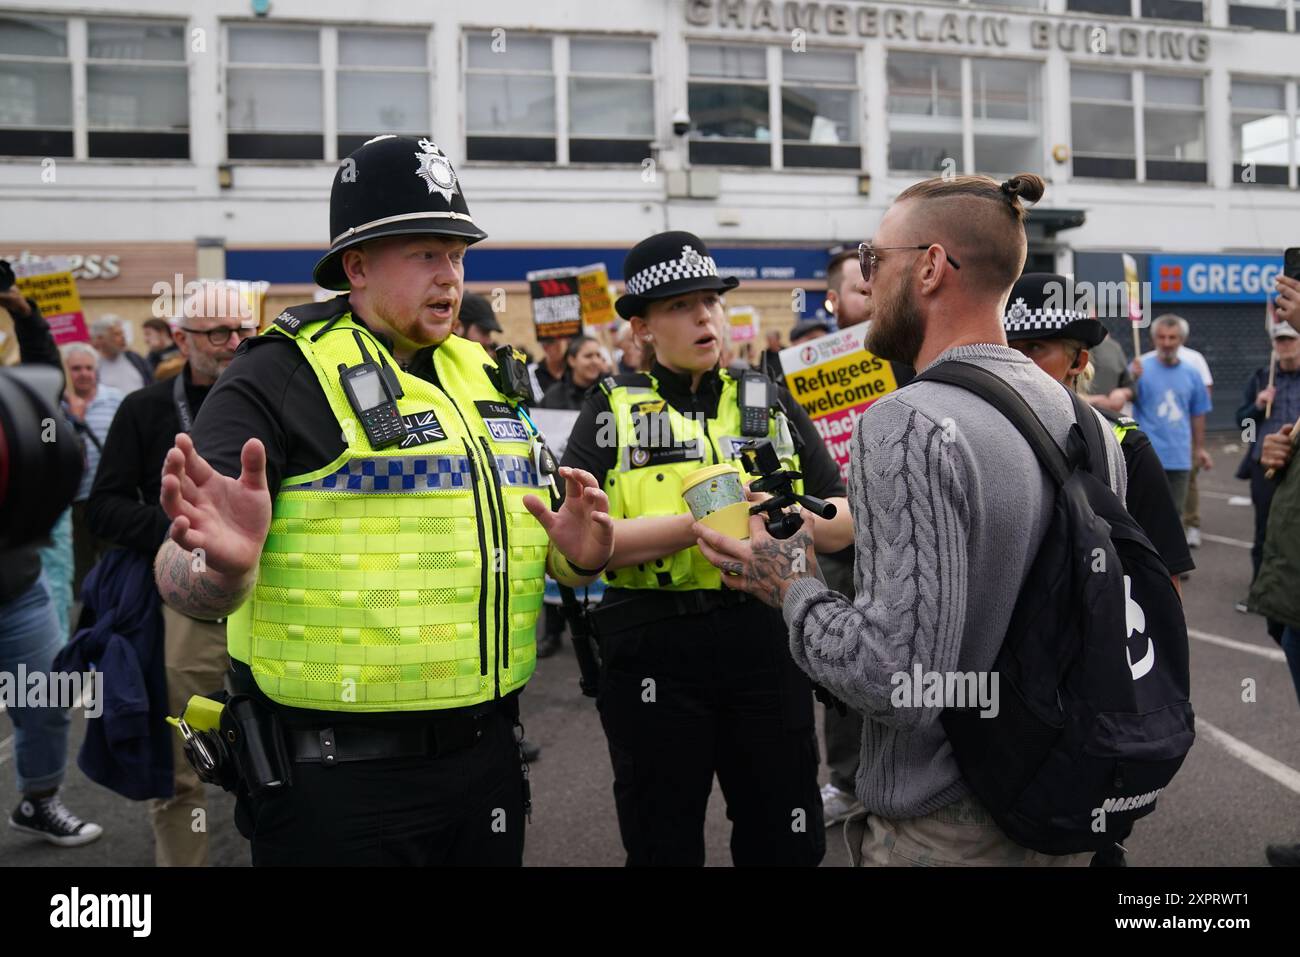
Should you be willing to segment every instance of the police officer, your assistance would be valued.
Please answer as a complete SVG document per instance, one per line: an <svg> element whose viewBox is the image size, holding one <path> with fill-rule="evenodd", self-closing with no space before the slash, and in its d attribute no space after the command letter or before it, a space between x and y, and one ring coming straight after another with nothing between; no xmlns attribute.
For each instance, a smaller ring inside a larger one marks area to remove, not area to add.
<svg viewBox="0 0 1300 957"><path fill-rule="evenodd" d="M730 848L735 864L818 864L824 853L811 687L789 655L787 629L780 612L721 587L720 574L700 555L681 490L683 477L705 466L726 463L745 474L735 445L743 438L741 398L766 395L767 378L752 372L755 389L741 390L742 372L718 367L724 316L720 293L737 285L735 278L720 278L705 243L688 232L667 232L645 239L628 253L623 268L627 292L615 305L654 359L650 371L607 378L585 400L562 460L595 476L608 495L616 535L603 604L593 615L602 657L598 704L612 759L617 812L628 865L703 865L704 821L714 774L719 778L733 826ZM805 411L775 385L755 409L760 433L793 458L806 477L807 493L839 502L840 519L817 523L826 549L844 548L853 538L839 472Z"/></svg>
<svg viewBox="0 0 1300 957"><path fill-rule="evenodd" d="M240 788L235 821L252 843L253 864L521 864L527 785L516 741L517 697L535 669L534 625L541 603L544 568L561 581L582 585L600 572L613 545L606 498L591 475L559 469L568 495L556 513L539 498L554 467L517 403L528 387L522 364L507 353L498 370L478 344L451 335L462 293L465 249L486 236L472 220L458 177L446 156L428 140L388 135L369 140L340 165L331 193L331 248L314 269L316 282L343 295L283 311L267 333L248 341L205 403L190 436L179 435L164 465L162 504L174 523L155 564L163 599L183 613L211 619L229 614L230 688L250 703L280 786L245 779Z"/></svg>

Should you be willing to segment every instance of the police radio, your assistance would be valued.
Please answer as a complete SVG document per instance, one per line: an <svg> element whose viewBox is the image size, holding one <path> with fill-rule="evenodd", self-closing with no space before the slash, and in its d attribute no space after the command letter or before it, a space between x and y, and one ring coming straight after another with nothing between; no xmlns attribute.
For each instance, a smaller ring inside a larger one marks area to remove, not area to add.
<svg viewBox="0 0 1300 957"><path fill-rule="evenodd" d="M359 364L350 368L343 364L339 365L340 383L361 425L372 448L379 449L400 443L408 433L396 400L404 394L395 374L380 354L381 365L372 359L359 332L353 330L363 361Z"/></svg>
<svg viewBox="0 0 1300 957"><path fill-rule="evenodd" d="M741 435L748 437L760 438L768 436L769 426L769 413L772 406L776 404L775 385L764 373L747 368L740 376L738 398L741 417Z"/></svg>

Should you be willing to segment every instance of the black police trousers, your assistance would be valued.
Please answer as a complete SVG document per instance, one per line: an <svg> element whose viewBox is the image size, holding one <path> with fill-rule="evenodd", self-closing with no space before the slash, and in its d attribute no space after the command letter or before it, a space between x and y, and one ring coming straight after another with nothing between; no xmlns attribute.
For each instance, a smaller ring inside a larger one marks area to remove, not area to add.
<svg viewBox="0 0 1300 957"><path fill-rule="evenodd" d="M525 828L522 764L511 717L498 711L484 719L482 736L474 745L437 756L354 761L327 767L317 762L292 764L293 784L281 793L253 799L241 791L235 812L238 831L251 841L253 866L473 866L521 866Z"/></svg>
<svg viewBox="0 0 1300 957"><path fill-rule="evenodd" d="M825 833L817 778L818 762L811 684L789 657L787 629L779 611L754 600L712 611L637 624L633 613L606 615L600 623L602 670L598 705L612 760L617 813L628 866L705 864L704 823L715 773L721 786L732 825L730 848L735 865L818 865L825 854ZM628 607L652 600L638 596Z"/></svg>

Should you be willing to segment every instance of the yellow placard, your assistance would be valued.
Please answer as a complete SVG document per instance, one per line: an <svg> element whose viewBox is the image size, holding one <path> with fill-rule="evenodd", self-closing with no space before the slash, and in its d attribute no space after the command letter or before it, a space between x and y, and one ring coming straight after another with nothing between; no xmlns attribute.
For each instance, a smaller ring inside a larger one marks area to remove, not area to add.
<svg viewBox="0 0 1300 957"><path fill-rule="evenodd" d="M598 268L579 274L578 279L582 318L583 324L593 326L606 325L615 321L616 316L609 290L609 283L606 269L603 265Z"/></svg>
<svg viewBox="0 0 1300 957"><path fill-rule="evenodd" d="M840 358L801 370L786 372L786 380L793 397L801 404L811 417L815 418L868 403L897 388L897 383L890 363L866 351L856 351Z"/></svg>
<svg viewBox="0 0 1300 957"><path fill-rule="evenodd" d="M16 286L24 296L35 301L42 315L48 322L56 343L60 345L73 341L89 341L82 306L74 277L70 271L17 277Z"/></svg>

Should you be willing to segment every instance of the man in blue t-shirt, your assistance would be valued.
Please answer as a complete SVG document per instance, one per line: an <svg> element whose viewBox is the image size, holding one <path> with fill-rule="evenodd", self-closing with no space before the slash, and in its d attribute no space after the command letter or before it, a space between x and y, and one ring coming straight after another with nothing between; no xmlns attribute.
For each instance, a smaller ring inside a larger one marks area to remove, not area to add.
<svg viewBox="0 0 1300 957"><path fill-rule="evenodd" d="M1167 314L1155 319L1151 331L1156 361L1145 364L1136 358L1131 367L1135 385L1133 412L1139 426L1148 436L1166 473L1175 504L1181 514L1185 500L1193 461L1203 470L1212 469L1213 461L1204 445L1205 415L1211 408L1211 401L1200 373L1190 364L1179 359L1179 349L1186 337L1186 321L1179 316Z"/></svg>

